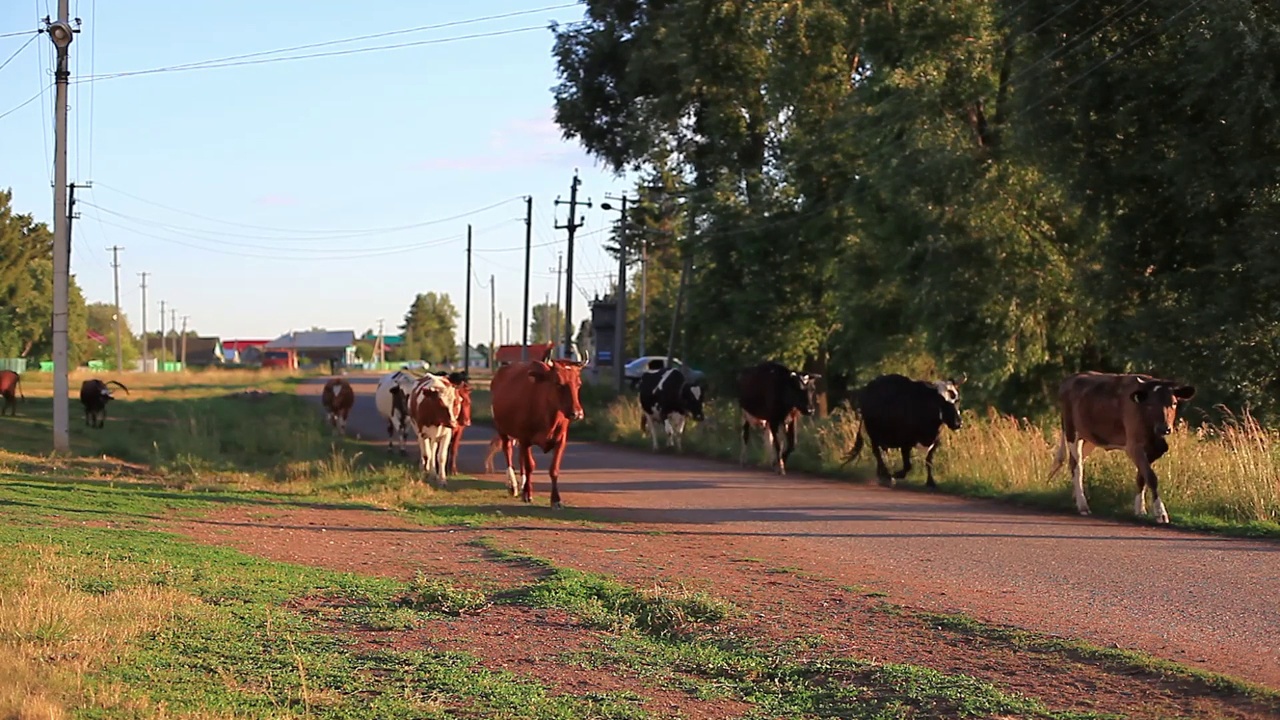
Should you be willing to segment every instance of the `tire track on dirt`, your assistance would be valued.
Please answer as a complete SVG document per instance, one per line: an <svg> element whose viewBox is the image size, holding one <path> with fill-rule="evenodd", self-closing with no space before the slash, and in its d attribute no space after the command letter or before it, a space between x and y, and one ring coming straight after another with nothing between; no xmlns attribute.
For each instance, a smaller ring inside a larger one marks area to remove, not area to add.
<svg viewBox="0 0 1280 720"><path fill-rule="evenodd" d="M1219 537L1176 530L1025 510L990 502L884 488L794 474L784 477L722 463L583 442L570 442L561 479L565 503L614 520L659 524L666 532L671 554L692 542L730 543L746 538L767 539L785 549L786 564L822 574L840 585L871 585L891 593L895 602L932 611L968 614L980 620L1137 651L1280 688L1280 645L1273 636L1280 620L1280 543ZM385 431L371 400L377 377L350 376L357 398L348 431L385 446ZM490 429L473 425L464 437L458 469L479 476ZM543 455L534 453L540 467L535 480L535 502L545 506L548 486ZM318 398L323 379L302 384L299 393Z"/></svg>

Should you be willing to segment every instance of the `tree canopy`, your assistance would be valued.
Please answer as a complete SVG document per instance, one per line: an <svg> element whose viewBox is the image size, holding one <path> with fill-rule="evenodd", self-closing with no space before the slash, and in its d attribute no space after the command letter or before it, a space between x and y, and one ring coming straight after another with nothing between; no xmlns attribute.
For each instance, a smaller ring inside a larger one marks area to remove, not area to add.
<svg viewBox="0 0 1280 720"><path fill-rule="evenodd" d="M428 292L416 296L408 311L400 328L405 338L400 353L403 359L416 358L432 363L452 363L457 361L458 347L455 338L456 325L459 314L448 295L443 293Z"/></svg>
<svg viewBox="0 0 1280 720"><path fill-rule="evenodd" d="M616 170L640 171L635 222L617 237L625 253L648 252L648 353L665 352L680 272L688 267L687 299L677 350L687 360L725 376L738 366L770 358L825 373L835 389L885 371L969 374L969 397L1020 413L1046 410L1063 375L1080 369L1144 371L1197 383L1207 403L1248 404L1273 418L1280 417L1280 265L1274 250L1280 227L1280 6L1244 0L1189 5L1183 0L1062 4L1051 0L961 0L945 3L760 0L586 0L584 22L556 28L555 117L564 135ZM637 338L638 302L629 303L629 339Z"/></svg>

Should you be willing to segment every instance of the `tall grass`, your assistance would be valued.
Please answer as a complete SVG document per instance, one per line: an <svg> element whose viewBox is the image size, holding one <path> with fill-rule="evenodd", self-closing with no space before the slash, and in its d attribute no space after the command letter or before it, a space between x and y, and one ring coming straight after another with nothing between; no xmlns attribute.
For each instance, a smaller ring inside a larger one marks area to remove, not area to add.
<svg viewBox="0 0 1280 720"><path fill-rule="evenodd" d="M1155 464L1162 498L1175 518L1206 526L1225 525L1246 533L1280 534L1280 432L1262 427L1247 411L1238 415L1219 408L1215 420L1194 429L1181 420L1169 438L1170 451ZM979 496L1006 497L1064 510L1074 510L1066 466L1049 478L1057 443L1056 423L1043 425L990 410L983 414L965 410L963 429L955 433L946 430L935 458L935 477L942 491ZM860 421L851 413L836 411L827 419L802 419L797 449L787 463L790 469L866 479L874 477L874 462L868 444L858 461L839 468L855 441ZM1085 484L1092 511L1100 514L1131 515L1137 472L1125 453L1095 450L1085 462ZM651 441L641 431L639 406L634 397L610 399L592 393L584 394L588 417L573 436L650 448ZM732 400L718 399L706 405L706 421L687 425L684 441L685 452L737 461L741 440L740 412ZM766 467L770 459L758 432L752 431L749 461ZM925 475L923 453L916 449L907 485L922 484ZM898 452L884 454L891 471L901 466ZM662 452L671 452L659 436Z"/></svg>

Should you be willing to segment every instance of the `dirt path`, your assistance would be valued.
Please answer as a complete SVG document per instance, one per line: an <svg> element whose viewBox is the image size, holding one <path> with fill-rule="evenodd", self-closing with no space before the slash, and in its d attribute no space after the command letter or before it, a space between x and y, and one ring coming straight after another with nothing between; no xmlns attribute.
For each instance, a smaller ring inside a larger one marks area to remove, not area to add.
<svg viewBox="0 0 1280 720"><path fill-rule="evenodd" d="M847 483L795 474L780 478L765 471L591 443L573 442L566 455L561 490L565 504L618 520L652 524L666 533L644 544L660 566L701 547L705 561L688 578L711 578L728 570L735 553L766 552L779 565L825 577L836 586L871 586L888 592L893 602L934 611L965 613L981 620L1133 650L1280 688L1280 644L1274 637L1280 618L1280 543L1231 539L1074 516L1039 513L986 502ZM376 378L352 377L358 396L348 431L385 443L385 429L373 407L372 392ZM548 549L576 547L605 536L622 549L637 541L634 529L561 528ZM489 430L475 425L466 434L458 466L461 472L480 474ZM535 503L546 504L548 483L541 468L535 482ZM608 555L620 564L611 572L624 573L629 550ZM303 386L301 393L318 396L321 381Z"/></svg>

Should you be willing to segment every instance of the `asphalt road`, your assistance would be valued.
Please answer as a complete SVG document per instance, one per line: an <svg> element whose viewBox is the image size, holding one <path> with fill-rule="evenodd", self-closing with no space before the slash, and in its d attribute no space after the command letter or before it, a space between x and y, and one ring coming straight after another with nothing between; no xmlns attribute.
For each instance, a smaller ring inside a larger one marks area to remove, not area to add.
<svg viewBox="0 0 1280 720"><path fill-rule="evenodd" d="M752 537L780 542L798 560L848 584L871 584L891 591L894 600L933 610L967 613L984 620L1131 649L1229 674L1280 689L1280 543L1216 537L1177 530L1011 508L1000 504L791 474L785 477L723 463L571 440L562 468L561 491L565 506L592 510L605 517L667 525L673 535ZM385 425L378 416L372 398L376 377L348 377L358 395L347 432L385 444ZM490 428L473 425L463 438L458 471L481 476ZM538 452L534 503L548 504L547 457ZM316 380L299 391L317 398L324 380ZM495 465L501 474L505 467L499 454Z"/></svg>

